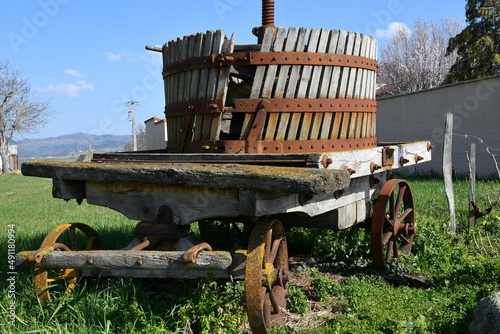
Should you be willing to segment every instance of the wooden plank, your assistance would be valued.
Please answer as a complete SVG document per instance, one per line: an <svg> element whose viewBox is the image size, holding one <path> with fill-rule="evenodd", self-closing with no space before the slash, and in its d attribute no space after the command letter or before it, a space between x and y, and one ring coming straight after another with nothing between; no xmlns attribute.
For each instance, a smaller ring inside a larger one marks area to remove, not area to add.
<svg viewBox="0 0 500 334"><path fill-rule="evenodd" d="M191 91L193 75L194 70L191 70L186 72L184 80L183 102L186 102L191 100ZM196 35L191 35L188 37L187 44L187 55L186 59L189 58L193 58L195 54Z"/></svg>
<svg viewBox="0 0 500 334"><path fill-rule="evenodd" d="M330 170L306 168L265 166L216 164L187 164L183 163L161 164L127 164L75 163L32 162L23 165L23 172L33 176L77 180L85 180L161 185L181 185L185 187L210 187L220 189L234 189L241 188L274 192L279 191L290 193L326 193L345 188L349 183L350 178L348 172Z"/></svg>
<svg viewBox="0 0 500 334"><path fill-rule="evenodd" d="M334 66L332 73L332 77L330 86L328 94L328 98L339 98L339 89L341 76L342 72L342 68L338 66ZM335 53L340 54L344 54L346 45L347 35L346 31L340 30L339 32L338 41Z"/></svg>
<svg viewBox="0 0 500 334"><path fill-rule="evenodd" d="M347 67L343 67L341 70L340 80L339 87L339 98L347 98L348 94L348 90L349 78L351 68ZM353 55L354 50L354 46L356 38L356 34L350 31L347 33L346 42L343 54L349 55Z"/></svg>
<svg viewBox="0 0 500 334"><path fill-rule="evenodd" d="M356 86L356 85L360 85L359 84L357 76L358 69L356 68L349 68L348 71L348 75L346 93L346 98L354 98L354 94ZM352 35L354 39L353 44L352 55L357 56L361 55L360 54L361 46L361 41L360 34L351 32Z"/></svg>
<svg viewBox="0 0 500 334"><path fill-rule="evenodd" d="M329 68L329 66L313 66L312 70L312 74L309 88L307 94L307 98L317 98L320 90L320 83L323 83L322 78L324 69ZM316 50L311 52L326 53L330 39L330 31L324 28L319 31L320 35Z"/></svg>
<svg viewBox="0 0 500 334"><path fill-rule="evenodd" d="M309 137L309 139L314 140L319 139L320 133L321 128L323 123L323 118L324 114L319 112L317 112L313 114L313 120L311 130Z"/></svg>
<svg viewBox="0 0 500 334"><path fill-rule="evenodd" d="M266 64L262 66L257 66L250 94L250 98L259 98L267 66ZM264 35L261 48L261 52L270 52L274 38L274 29L270 28L267 28L264 33ZM246 113L243 123L241 132L240 139L246 140L253 122L254 116L255 118L255 113Z"/></svg>
<svg viewBox="0 0 500 334"><path fill-rule="evenodd" d="M333 113L329 112L330 113L324 113L321 127L321 131L319 137L319 139L330 139L331 133L334 117L333 118Z"/></svg>
<svg viewBox="0 0 500 334"><path fill-rule="evenodd" d="M456 235L457 233L456 226L455 203L453 187L452 172L452 149L453 127L453 113L447 113L445 128L445 132L443 148L443 172L445 192L447 197L450 217L451 218L449 228L450 233Z"/></svg>
<svg viewBox="0 0 500 334"><path fill-rule="evenodd" d="M201 70L193 70L190 91L190 100L194 101L198 100L200 95L201 77ZM193 140L197 141L201 140L203 119L203 114L195 114L193 122L194 122ZM203 55L203 51L204 45L205 34L201 33L197 33L195 39L195 44L193 54L194 57L199 57Z"/></svg>
<svg viewBox="0 0 500 334"><path fill-rule="evenodd" d="M293 65L291 68L288 83L286 90L285 97L288 98L296 98L296 91L298 84L300 80L300 74L302 67L301 65ZM290 118L288 127L288 131L286 135L286 140L296 140L298 133L301 117L301 113L293 113ZM300 52L305 51L307 36L310 31L306 28L300 28L299 31L295 51Z"/></svg>
<svg viewBox="0 0 500 334"><path fill-rule="evenodd" d="M342 68L341 73L339 87L339 93L338 98L348 98L349 88L350 80L351 68ZM342 116L342 121L340 135L340 139L344 139L348 138L349 128L351 117L351 113L345 111ZM349 55L353 55L354 51L355 44L356 38L356 34L352 32L348 32L344 52L344 54Z"/></svg>
<svg viewBox="0 0 500 334"><path fill-rule="evenodd" d="M312 70L313 70L309 89L307 95L308 98L317 98L320 90L319 86L323 83L322 78L324 69L330 66L314 66ZM313 119L312 124L308 138L309 139L318 139L323 119L323 113L313 113ZM320 36L316 52L321 53L326 53L330 39L330 30L323 28L320 32Z"/></svg>
<svg viewBox="0 0 500 334"><path fill-rule="evenodd" d="M197 100L205 100L209 99L208 91L209 87L210 68L205 68L201 70L200 79L200 93ZM200 114L201 119L201 125L198 129L202 132L196 137L200 140L208 139L210 134L210 128L212 115L208 114ZM208 31L205 33L205 37L203 47L202 56L208 56L212 54L212 47L214 39L214 31ZM197 122L200 123L200 121Z"/></svg>
<svg viewBox="0 0 500 334"><path fill-rule="evenodd" d="M330 87L332 79L333 67L331 66L325 66L322 82L319 88L319 98L328 98L328 94ZM337 45L338 45L340 30L331 30L330 33L329 41L328 45L327 52L335 54L337 51Z"/></svg>
<svg viewBox="0 0 500 334"><path fill-rule="evenodd" d="M333 66L325 66L323 74L322 82L319 88L319 98L327 98L330 87L332 79L333 70ZM333 123L334 118L332 113L324 113L321 126L321 130L319 134L319 139L330 139ZM336 53L340 33L339 30L331 30L330 33L328 45L327 50L328 53Z"/></svg>
<svg viewBox="0 0 500 334"><path fill-rule="evenodd" d="M275 89L274 98L283 98L285 93L286 85L288 81L289 73L292 65L280 65ZM295 47L297 42L297 36L298 30L295 26L288 29L288 33L283 50L287 52L295 51Z"/></svg>
<svg viewBox="0 0 500 334"><path fill-rule="evenodd" d="M340 137L340 128L342 123L342 119L343 113L341 112L337 112L336 111L331 134L331 139L339 139Z"/></svg>
<svg viewBox="0 0 500 334"><path fill-rule="evenodd" d="M361 138L361 133L362 135L364 117L365 113L363 113L359 112L358 114L357 112L357 123L354 135L354 138Z"/></svg>
<svg viewBox="0 0 500 334"><path fill-rule="evenodd" d="M364 69L359 69L357 75L359 81L359 85L357 85L354 93L354 97L357 99L364 99L365 97L363 93L364 93L367 82L366 83L367 78L367 74L368 70ZM367 57L369 56L368 50L370 42L369 35L368 37L365 33L360 35L361 41L361 45L360 56Z"/></svg>
<svg viewBox="0 0 500 334"><path fill-rule="evenodd" d="M376 73L373 71L369 71L369 87L368 85L369 90L367 95L369 99L375 99L376 97ZM376 60L377 58L377 40L373 37L371 37L372 43L371 47L370 58Z"/></svg>
<svg viewBox="0 0 500 334"><path fill-rule="evenodd" d="M156 269L168 271L183 270L190 271L225 270L231 265L232 261L231 254L226 251L203 251L197 254L196 263L186 263L183 258L185 251L140 251L118 250L96 250L92 251L72 251L66 252L54 251L43 255L39 267L56 269L63 268L86 269L128 269L149 270ZM28 259L30 251L19 252L17 258L21 264L29 264Z"/></svg>
<svg viewBox="0 0 500 334"><path fill-rule="evenodd" d="M351 139L355 138L356 128L357 125L359 120L358 121L358 116L360 113L355 112L351 112L350 115L349 126L347 138L350 139Z"/></svg>
<svg viewBox="0 0 500 334"><path fill-rule="evenodd" d="M311 82L313 71L314 66L304 65L302 67L302 71L299 82L298 90L295 98L306 98L312 82ZM300 127L299 132L299 140L308 140L310 132L310 127L313 117L313 113L303 113L301 119ZM306 51L309 52L316 52L320 41L321 30L314 28L311 30L309 40L307 44Z"/></svg>
<svg viewBox="0 0 500 334"><path fill-rule="evenodd" d="M339 138L342 139L346 139L347 137L349 126L349 122L351 117L351 113L349 112L343 112L342 115L342 119L340 127L340 131Z"/></svg>
<svg viewBox="0 0 500 334"><path fill-rule="evenodd" d="M269 65L266 74L264 81L264 85L262 91L262 98L269 98L273 97L273 89L276 81L276 77L278 72L279 66L277 65ZM267 125L264 134L264 140L274 140L277 129L278 121L279 117L279 113L269 113L268 118ZM286 32L286 28L278 28L276 32L276 36L273 45L272 50L276 52L281 52L284 47Z"/></svg>
<svg viewBox="0 0 500 334"><path fill-rule="evenodd" d="M250 98L260 98L263 87L263 84L266 77L266 72L269 65L263 65L261 66L257 66L252 87L251 92ZM262 45L261 52L270 52L273 46L275 37L275 30L272 28L266 28L264 34Z"/></svg>
<svg viewBox="0 0 500 334"><path fill-rule="evenodd" d="M278 65L268 65L264 80L263 81L264 83L262 89L261 98L270 98L274 96L272 95L275 82L276 82L276 75L279 69ZM286 28L278 28L275 35L275 39L272 46L271 51L277 52L281 52L283 50L285 41L286 32Z"/></svg>
<svg viewBox="0 0 500 334"><path fill-rule="evenodd" d="M214 89L211 93L211 99L222 99L228 83L230 66L224 69L216 68L211 68L210 73L210 78L209 87L213 85ZM209 132L208 136L210 140L218 140L219 138L222 114L222 109L221 112L212 113ZM222 50L225 40L225 32L222 30L217 30L215 35L214 42L212 49L212 54L217 54L221 53L226 50ZM233 42L234 45L234 39Z"/></svg>

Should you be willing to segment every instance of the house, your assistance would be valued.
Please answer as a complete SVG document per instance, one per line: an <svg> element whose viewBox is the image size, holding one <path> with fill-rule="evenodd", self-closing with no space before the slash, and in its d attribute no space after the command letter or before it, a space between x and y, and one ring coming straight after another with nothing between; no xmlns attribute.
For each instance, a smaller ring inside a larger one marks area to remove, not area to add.
<svg viewBox="0 0 500 334"><path fill-rule="evenodd" d="M497 154L496 158L500 164L500 76L494 76L392 97L378 99L377 124L377 136L379 142L404 142L426 140L430 140L434 146L432 153L432 161L418 166L418 172L442 172L442 163L445 122L447 113L452 113L454 117L453 142L453 168L457 174L468 174L468 162L465 151L470 152L470 143L476 143L476 168L478 177L489 177L498 173L491 154Z"/></svg>
<svg viewBox="0 0 500 334"><path fill-rule="evenodd" d="M8 149L9 153L10 163L10 169L13 170L19 170L18 154L17 145L9 145ZM0 174L1 172L3 167L3 163L1 158L0 160Z"/></svg>
<svg viewBox="0 0 500 334"><path fill-rule="evenodd" d="M162 119L155 117L153 117L145 121L146 131L146 144L147 150L153 150L166 149L167 143L167 130L166 119Z"/></svg>

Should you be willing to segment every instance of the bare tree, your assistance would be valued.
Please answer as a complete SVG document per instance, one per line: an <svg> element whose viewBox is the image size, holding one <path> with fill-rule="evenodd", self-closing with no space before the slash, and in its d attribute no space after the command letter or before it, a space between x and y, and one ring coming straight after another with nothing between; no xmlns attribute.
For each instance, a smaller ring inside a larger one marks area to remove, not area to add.
<svg viewBox="0 0 500 334"><path fill-rule="evenodd" d="M452 18L444 18L438 23L422 20L416 20L411 30L403 26L398 29L390 41L380 52L380 63L378 79L382 86L376 97L385 97L422 90L442 85L450 68L458 58L456 52L447 55L447 48L449 39L460 31L462 24Z"/></svg>
<svg viewBox="0 0 500 334"><path fill-rule="evenodd" d="M12 69L8 60L4 60L0 62L0 157L2 160L2 171L5 175L9 173L9 158L8 147L14 136L31 133L36 133L42 125L44 125L51 113L49 107L49 100L43 100L36 97L32 90L29 79L23 76L19 71Z"/></svg>
<svg viewBox="0 0 500 334"><path fill-rule="evenodd" d="M148 149L147 148L146 131L146 126L140 123L137 127L136 131L137 141L137 148L139 151ZM124 151L133 151L133 141L131 141L126 143L123 147Z"/></svg>

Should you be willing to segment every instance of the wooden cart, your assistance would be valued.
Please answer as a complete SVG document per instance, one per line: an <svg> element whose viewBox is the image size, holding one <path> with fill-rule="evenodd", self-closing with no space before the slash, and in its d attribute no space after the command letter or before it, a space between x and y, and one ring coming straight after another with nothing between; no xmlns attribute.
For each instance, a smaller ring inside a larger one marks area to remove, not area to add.
<svg viewBox="0 0 500 334"><path fill-rule="evenodd" d="M148 48L163 53L168 143L163 151L95 154L73 162L33 161L22 165L23 175L53 178L53 197L109 207L120 212L130 219L138 221L134 240L123 250L108 250L96 231L82 223L64 224L50 232L38 250L21 252L17 255L18 265L35 267L35 291L43 303L50 301L48 285L56 279L66 282L70 291L79 276L101 276L165 278L199 278L211 275L216 278L245 279L246 310L253 333L267 333L266 328L283 320L289 276L285 230L294 226L340 230L365 222L371 223L372 254L374 265L383 269L385 261L411 250L415 233L413 196L408 182L392 178L392 171L402 166L414 165L431 159L430 142L398 143L378 143L375 132L376 108L375 94L376 42L372 37L344 31L321 29L276 28L267 13L272 9L272 1L264 0L264 25L256 30L260 44L235 46L235 37L227 38L223 31L200 33L167 42L162 49ZM213 250L208 239L221 238L206 231L206 222L211 220L227 226L241 221L249 234L247 250ZM189 236L189 225L199 222L202 243L192 242ZM81 232L89 239L83 249L77 249L76 235ZM51 269L59 269L55 277L50 277ZM68 234L68 242L62 243L63 234Z"/></svg>

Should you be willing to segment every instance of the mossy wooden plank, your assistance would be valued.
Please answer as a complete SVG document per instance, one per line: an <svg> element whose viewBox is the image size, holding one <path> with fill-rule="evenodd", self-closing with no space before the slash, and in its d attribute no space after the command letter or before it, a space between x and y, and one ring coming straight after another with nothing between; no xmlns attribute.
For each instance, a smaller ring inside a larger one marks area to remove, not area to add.
<svg viewBox="0 0 500 334"><path fill-rule="evenodd" d="M258 166L231 164L189 164L183 163L161 164L135 164L131 163L119 164L51 162L45 161L34 161L22 164L22 171L24 175L59 179L91 181L123 182L165 185L176 185L200 187L249 189L262 191L313 194L324 194L347 188L350 182L349 173L344 171L303 168L267 166Z"/></svg>

